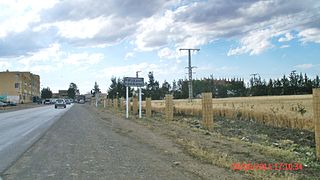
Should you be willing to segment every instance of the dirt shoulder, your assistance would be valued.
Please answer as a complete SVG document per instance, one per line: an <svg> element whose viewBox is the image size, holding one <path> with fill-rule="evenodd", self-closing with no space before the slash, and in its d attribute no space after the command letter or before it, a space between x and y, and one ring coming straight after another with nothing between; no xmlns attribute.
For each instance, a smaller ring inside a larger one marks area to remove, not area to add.
<svg viewBox="0 0 320 180"><path fill-rule="evenodd" d="M175 130L170 128L168 130L168 124L164 123L157 123L155 124L150 121L146 122L146 121L136 119L132 119L132 118L128 120L123 117L121 113L114 111L106 109L100 108L98 109L91 107L101 118L103 120L112 123L115 131L119 133L134 139L144 144L148 144L156 149L160 150L159 153L165 156L173 167L183 169L183 171L189 172L193 174L202 179L250 179L250 177L235 173L230 169L228 169L210 164L210 163L199 161L199 159L192 156L188 153L182 144L176 141L183 140L178 138L171 134L171 133L175 134Z"/></svg>
<svg viewBox="0 0 320 180"><path fill-rule="evenodd" d="M202 129L200 122L201 117L186 117L176 116L173 122L165 122L161 115L154 114L152 118L137 119L136 117L129 119L138 124L145 126L158 136L162 136L170 138L172 142L182 148L184 153L196 159L203 164L217 166L225 169L225 172L234 175L241 175L247 178L261 179L272 178L306 179L313 179L320 176L319 165L315 157L314 136L312 132L306 131L272 127L260 124L253 121L223 119L221 118L215 118L215 127L210 131ZM263 168L255 170L255 164L262 165L266 164L266 169ZM116 112L112 111L122 117L124 113ZM242 168L237 168L239 164ZM103 112L108 110L99 110ZM247 167L250 165L254 167Z"/></svg>

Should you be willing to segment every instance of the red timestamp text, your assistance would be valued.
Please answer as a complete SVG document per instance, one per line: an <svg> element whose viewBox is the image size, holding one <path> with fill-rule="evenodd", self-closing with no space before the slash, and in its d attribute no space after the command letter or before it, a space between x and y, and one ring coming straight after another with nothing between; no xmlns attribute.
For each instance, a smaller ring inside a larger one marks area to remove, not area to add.
<svg viewBox="0 0 320 180"><path fill-rule="evenodd" d="M231 165L231 169L237 171L235 170L244 171L250 171L248 170L255 171L265 171L269 170L282 171L298 171L303 169L303 165L300 163L252 163L248 162L250 163L234 163Z"/></svg>

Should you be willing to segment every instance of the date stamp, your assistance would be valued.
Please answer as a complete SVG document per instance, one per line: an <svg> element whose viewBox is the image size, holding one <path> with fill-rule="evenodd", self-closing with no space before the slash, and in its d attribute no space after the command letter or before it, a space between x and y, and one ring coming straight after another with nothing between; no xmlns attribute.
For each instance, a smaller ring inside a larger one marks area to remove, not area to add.
<svg viewBox="0 0 320 180"><path fill-rule="evenodd" d="M234 163L231 165L231 169L235 171L269 171L273 170L278 171L298 171L303 169L303 165L300 163L253 163L247 162L249 163Z"/></svg>

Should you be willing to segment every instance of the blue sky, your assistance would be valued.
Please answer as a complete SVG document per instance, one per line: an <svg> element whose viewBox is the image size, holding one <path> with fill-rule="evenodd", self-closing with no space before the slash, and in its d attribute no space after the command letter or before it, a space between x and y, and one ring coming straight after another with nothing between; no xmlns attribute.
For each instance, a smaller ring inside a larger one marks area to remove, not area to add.
<svg viewBox="0 0 320 180"><path fill-rule="evenodd" d="M192 65L197 67L193 76L197 78L209 77L212 73L215 78L243 78L247 81L252 73L259 73L262 78L277 78L289 73L293 70L305 73L313 77L320 74L320 1L314 0L266 0L262 1L250 0L196 0L192 1L178 0L155 0L151 1L137 0L71 0L67 1L51 0L44 1L40 0L8 1L0 0L0 71L8 70L13 71L30 71L41 76L41 87L50 87L55 93L60 89L67 89L71 81L77 83L81 93L86 93L92 89L96 80L103 92L107 91L111 77L135 76L135 71L141 71L140 76L148 80L147 75L149 71L153 71L156 79L161 83L165 80L171 82L178 79L187 77L187 59L186 52L180 52L178 48L200 48L200 51L192 55Z"/></svg>

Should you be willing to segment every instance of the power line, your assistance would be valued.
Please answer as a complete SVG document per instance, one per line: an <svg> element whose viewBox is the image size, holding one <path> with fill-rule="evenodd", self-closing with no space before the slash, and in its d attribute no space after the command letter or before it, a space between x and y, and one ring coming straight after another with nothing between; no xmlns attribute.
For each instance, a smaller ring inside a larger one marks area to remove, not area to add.
<svg viewBox="0 0 320 180"><path fill-rule="evenodd" d="M182 49L184 48L178 50L181 50L179 51L186 50L188 51L188 68L187 66L188 70L189 81L188 85L189 91L189 101L192 101L193 97L192 79L192 69L196 67L192 67L191 64L191 51L200 51L200 49L196 49L186 48Z"/></svg>
<svg viewBox="0 0 320 180"><path fill-rule="evenodd" d="M256 79L256 75L260 75L257 73L253 73L255 74L251 74L249 75L254 77L254 81Z"/></svg>

